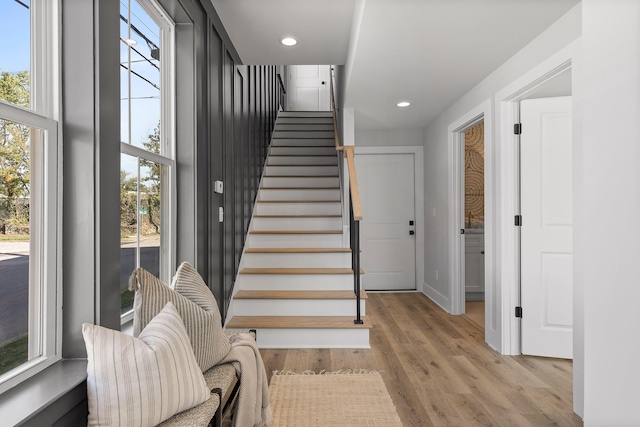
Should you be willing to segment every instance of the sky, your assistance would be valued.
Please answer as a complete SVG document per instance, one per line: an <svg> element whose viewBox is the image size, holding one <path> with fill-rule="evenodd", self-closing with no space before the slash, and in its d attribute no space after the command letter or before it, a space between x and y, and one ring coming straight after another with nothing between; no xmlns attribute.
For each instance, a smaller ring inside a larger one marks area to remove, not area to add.
<svg viewBox="0 0 640 427"><path fill-rule="evenodd" d="M139 146L154 129L157 124L160 113L159 90L151 84L160 85L160 76L158 70L137 53L133 52L131 69L147 80L134 75L131 78L131 118L133 123L130 136L127 122L128 108L127 98L129 89L126 69L121 68L121 107L123 119L121 123L121 140ZM4 40L0 45L0 71L17 72L26 70L30 71L30 10L14 0L0 0L0 40ZM131 23L153 43L159 46L159 27L137 3L132 2ZM138 43L133 47L147 58L151 58L149 45L141 36L133 31L129 36L126 22L120 20L121 37L134 39ZM120 41L121 61L127 66L127 46ZM127 18L127 0L121 2L121 14ZM19 0L29 7L32 0ZM151 61L158 65L158 61Z"/></svg>
<svg viewBox="0 0 640 427"><path fill-rule="evenodd" d="M134 47L139 53L132 50L131 61L131 69L142 77L132 75L130 87L126 69L121 67L121 140L140 147L158 123L160 115L159 89L155 87L160 85L160 72L152 64L159 65L159 61L151 59L151 45L139 34L134 31L130 32L126 22L120 19L120 31L122 39L131 39L137 42ZM16 72L30 69L30 10L15 0L0 0L0 41L0 71ZM131 23L153 44L160 46L160 28L136 2L131 1ZM122 155L122 169L134 176L137 172L135 159L128 156ZM128 46L120 41L120 55L121 63L128 67ZM128 19L128 0L121 0L121 14ZM128 117L129 111L129 88L131 92L131 135L129 135ZM31 0L19 0L27 6L31 7Z"/></svg>
<svg viewBox="0 0 640 427"><path fill-rule="evenodd" d="M0 40L4 40L0 45L0 70L5 71L13 72L29 70L30 66L30 36L29 32L30 26L30 19L29 10L13 0L0 0ZM29 6L31 0L20 0L25 4Z"/></svg>

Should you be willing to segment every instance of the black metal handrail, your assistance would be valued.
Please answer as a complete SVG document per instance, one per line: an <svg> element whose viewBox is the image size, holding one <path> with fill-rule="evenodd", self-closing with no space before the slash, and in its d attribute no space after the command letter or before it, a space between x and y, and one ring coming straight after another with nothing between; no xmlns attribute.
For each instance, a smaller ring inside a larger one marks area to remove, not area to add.
<svg viewBox="0 0 640 427"><path fill-rule="evenodd" d="M354 152L352 146L346 147L340 145L338 133L337 122L334 88L334 71L331 67L330 85L331 97L331 107L333 114L333 118L336 150L344 152L344 156L347 160L349 191L350 233L350 245L352 256L352 267L354 278L354 291L356 302L356 319L354 319L354 324L363 324L361 313L361 278L360 255L360 222L362 219L362 213L355 169Z"/></svg>

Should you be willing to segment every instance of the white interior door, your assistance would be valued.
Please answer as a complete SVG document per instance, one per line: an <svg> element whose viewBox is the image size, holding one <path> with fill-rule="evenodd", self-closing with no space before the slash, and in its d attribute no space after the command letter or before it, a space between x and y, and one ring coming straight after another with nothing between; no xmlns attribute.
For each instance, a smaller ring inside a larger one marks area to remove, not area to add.
<svg viewBox="0 0 640 427"><path fill-rule="evenodd" d="M521 142L521 204L522 216L521 239L521 292L523 313L522 322L522 354L563 358L572 358L573 343L572 312L573 279L572 244L573 225L572 194L572 119L571 97L521 100L520 109L522 127Z"/></svg>
<svg viewBox="0 0 640 427"><path fill-rule="evenodd" d="M416 288L415 258L416 254L415 235L409 232L415 232L415 195L414 154L357 154L356 159L356 167L363 212L363 220L361 224L361 265L364 270L363 285L366 290L412 290Z"/></svg>
<svg viewBox="0 0 640 427"><path fill-rule="evenodd" d="M330 111L330 92L329 69L329 65L296 65L290 67L289 91L290 110L295 111Z"/></svg>

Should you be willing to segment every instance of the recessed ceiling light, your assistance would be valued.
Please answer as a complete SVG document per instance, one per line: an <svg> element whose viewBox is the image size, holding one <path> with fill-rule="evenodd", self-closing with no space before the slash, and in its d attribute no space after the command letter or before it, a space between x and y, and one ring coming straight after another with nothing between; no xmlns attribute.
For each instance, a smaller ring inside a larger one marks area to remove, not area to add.
<svg viewBox="0 0 640 427"><path fill-rule="evenodd" d="M293 46L297 44L297 40L291 37L286 37L281 40L281 43L286 46Z"/></svg>
<svg viewBox="0 0 640 427"><path fill-rule="evenodd" d="M404 101L400 102L398 102L397 105L399 107L406 107L410 106L410 102Z"/></svg>

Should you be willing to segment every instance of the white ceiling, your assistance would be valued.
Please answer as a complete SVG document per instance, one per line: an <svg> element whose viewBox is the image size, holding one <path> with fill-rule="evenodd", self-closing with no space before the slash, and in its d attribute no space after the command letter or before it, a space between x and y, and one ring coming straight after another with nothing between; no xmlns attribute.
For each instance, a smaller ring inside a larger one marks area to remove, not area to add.
<svg viewBox="0 0 640 427"><path fill-rule="evenodd" d="M244 64L330 64L341 65L347 62L350 37L357 36L351 69L351 76L347 96L347 106L356 109L356 128L422 128L574 6L580 0L365 0L359 32L352 34L356 0L211 0ZM278 41L285 36L294 36L300 43L292 48L283 47ZM399 109L394 104L404 99L412 101L411 108Z"/></svg>
<svg viewBox="0 0 640 427"><path fill-rule="evenodd" d="M346 60L355 0L211 0L243 63L254 65L295 65L344 64ZM294 47L285 47L279 41L285 37L295 37L299 43Z"/></svg>

